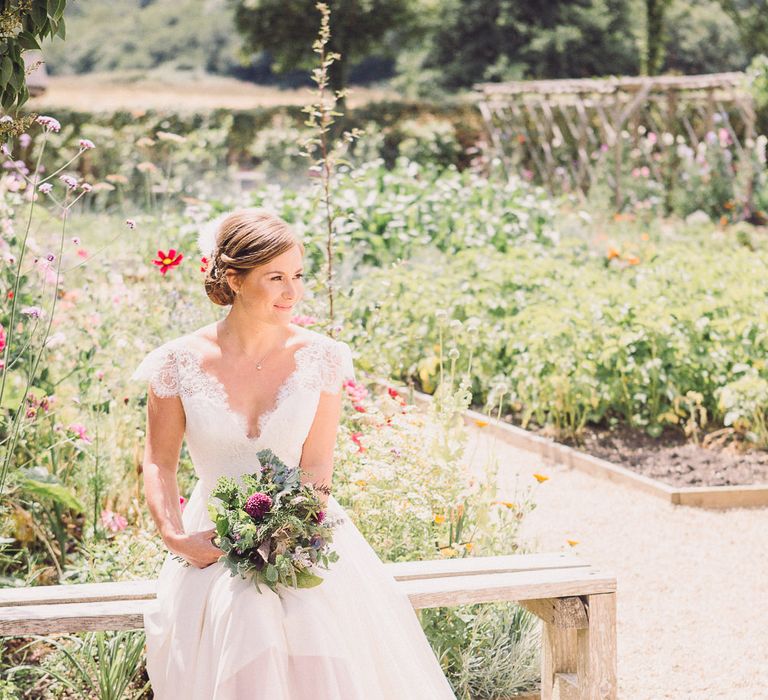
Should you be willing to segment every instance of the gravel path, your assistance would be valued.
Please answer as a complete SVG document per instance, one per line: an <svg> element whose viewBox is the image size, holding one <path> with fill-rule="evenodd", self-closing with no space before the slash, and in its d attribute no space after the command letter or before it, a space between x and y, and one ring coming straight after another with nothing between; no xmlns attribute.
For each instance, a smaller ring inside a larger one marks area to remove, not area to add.
<svg viewBox="0 0 768 700"><path fill-rule="evenodd" d="M768 700L768 509L731 509L727 511L709 511L667 504L658 498L551 463L544 463L538 455L513 448L474 427L467 455L473 465L480 465L492 454L498 459L500 496L513 501L516 481L521 485L534 484L536 506L523 525L522 538L531 551L572 551L617 576L618 652L619 697L623 700L695 699ZM550 478L539 485L532 476L535 471ZM579 541L572 549L566 539Z"/></svg>

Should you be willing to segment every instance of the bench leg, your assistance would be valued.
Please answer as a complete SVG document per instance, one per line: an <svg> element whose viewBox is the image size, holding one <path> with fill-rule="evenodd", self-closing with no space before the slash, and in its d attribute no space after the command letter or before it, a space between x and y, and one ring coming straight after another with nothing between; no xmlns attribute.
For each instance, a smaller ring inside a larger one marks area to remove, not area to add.
<svg viewBox="0 0 768 700"><path fill-rule="evenodd" d="M577 664L577 630L573 628L564 628L542 621L541 674L541 700L557 700L562 695L558 688L558 674L572 674L576 672Z"/></svg>
<svg viewBox="0 0 768 700"><path fill-rule="evenodd" d="M616 700L617 696L616 606L616 593L586 595L588 628L577 630L577 659L576 668L580 700Z"/></svg>

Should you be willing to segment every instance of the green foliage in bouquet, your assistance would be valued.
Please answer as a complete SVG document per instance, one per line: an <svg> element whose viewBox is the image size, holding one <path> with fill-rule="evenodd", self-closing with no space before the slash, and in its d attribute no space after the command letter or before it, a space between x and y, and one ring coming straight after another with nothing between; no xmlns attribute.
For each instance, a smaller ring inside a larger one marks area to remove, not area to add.
<svg viewBox="0 0 768 700"><path fill-rule="evenodd" d="M338 554L330 548L335 522L328 519L314 487L300 482L301 469L287 466L269 449L256 453L261 466L260 471L242 476L239 483L230 477L219 477L212 493L208 509L219 539L217 544L226 554L220 560L232 573L253 581L259 591L259 581L276 591L278 584L299 588L313 587L322 583L323 578L310 571L313 566L320 565L327 569L329 564L338 560Z"/></svg>

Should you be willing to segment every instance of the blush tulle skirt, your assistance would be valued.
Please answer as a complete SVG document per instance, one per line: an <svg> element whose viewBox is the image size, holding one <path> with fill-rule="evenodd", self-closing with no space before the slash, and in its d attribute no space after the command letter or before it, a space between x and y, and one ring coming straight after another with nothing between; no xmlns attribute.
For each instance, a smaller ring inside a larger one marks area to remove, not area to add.
<svg viewBox="0 0 768 700"><path fill-rule="evenodd" d="M328 501L327 516L344 519L336 528L333 546L340 558L327 570L319 570L324 582L313 589L281 589L280 597L264 585L259 593L253 584L231 573L218 562L203 569L183 566L168 555L159 574L157 598L144 613L148 672L156 700L326 700L456 700L409 601L333 496ZM184 528L190 532L211 527L199 481L183 513Z"/></svg>

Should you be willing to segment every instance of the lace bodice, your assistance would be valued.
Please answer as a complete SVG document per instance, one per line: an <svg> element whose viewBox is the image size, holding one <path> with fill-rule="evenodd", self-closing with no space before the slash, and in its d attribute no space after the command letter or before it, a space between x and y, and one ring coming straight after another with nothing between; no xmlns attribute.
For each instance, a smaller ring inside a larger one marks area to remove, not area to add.
<svg viewBox="0 0 768 700"><path fill-rule="evenodd" d="M185 437L189 453L204 490L209 491L221 475L235 476L254 471L258 466L255 455L261 449L269 448L287 464L298 466L303 445L313 422L321 392L338 393L342 388L344 379L355 379L351 351L347 344L305 329L309 340L294 352L295 369L288 375L278 389L274 405L259 417L257 436L249 436L246 417L232 409L224 386L219 379L203 368L203 356L198 339L193 336L183 336L167 342L148 353L132 374L131 379L148 381L159 398L180 396L186 417Z"/></svg>

